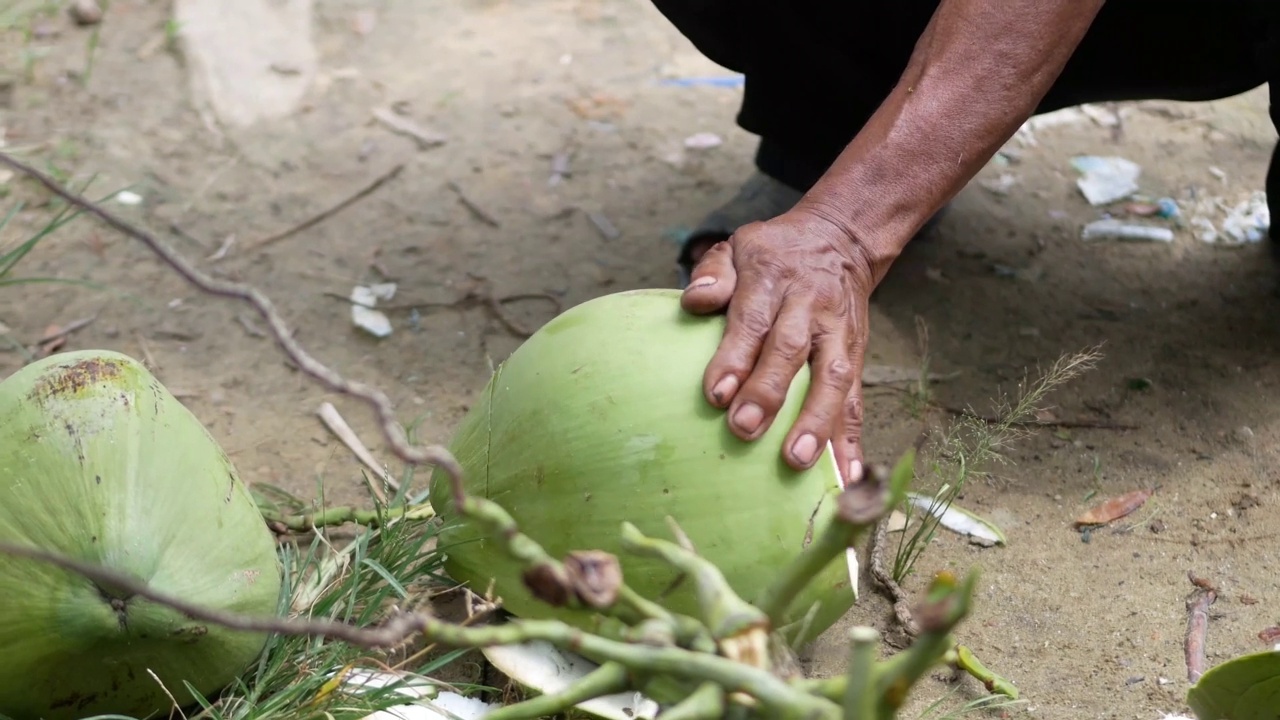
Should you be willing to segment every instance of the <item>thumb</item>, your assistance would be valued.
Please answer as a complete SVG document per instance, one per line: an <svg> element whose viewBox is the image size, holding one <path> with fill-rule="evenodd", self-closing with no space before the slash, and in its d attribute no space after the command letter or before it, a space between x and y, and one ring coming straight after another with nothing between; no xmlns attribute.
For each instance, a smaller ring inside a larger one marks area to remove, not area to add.
<svg viewBox="0 0 1280 720"><path fill-rule="evenodd" d="M691 273L691 280L681 297L681 303L684 310L693 314L708 314L717 312L726 308L735 290L737 277L733 259L733 247L730 241L721 241L709 249L700 260Z"/></svg>

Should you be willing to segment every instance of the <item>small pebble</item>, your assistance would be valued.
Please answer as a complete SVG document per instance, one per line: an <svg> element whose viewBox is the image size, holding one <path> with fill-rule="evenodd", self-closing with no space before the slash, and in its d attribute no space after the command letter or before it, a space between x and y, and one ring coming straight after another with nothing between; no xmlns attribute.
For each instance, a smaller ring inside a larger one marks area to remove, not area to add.
<svg viewBox="0 0 1280 720"><path fill-rule="evenodd" d="M72 18L77 24L82 26L93 25L100 23L103 17L103 12L97 0L75 0L69 8L69 13Z"/></svg>

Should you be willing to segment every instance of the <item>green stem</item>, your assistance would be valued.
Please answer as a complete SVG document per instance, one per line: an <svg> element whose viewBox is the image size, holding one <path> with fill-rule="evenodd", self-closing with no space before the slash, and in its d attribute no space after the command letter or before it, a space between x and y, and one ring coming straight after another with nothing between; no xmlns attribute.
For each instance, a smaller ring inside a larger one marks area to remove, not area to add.
<svg viewBox="0 0 1280 720"><path fill-rule="evenodd" d="M880 637L874 629L869 627L854 627L849 632L850 648L850 661L845 675L847 682L843 699L843 720L879 720L876 715L877 697L873 683L877 648Z"/></svg>
<svg viewBox="0 0 1280 720"><path fill-rule="evenodd" d="M719 720L726 715L726 698L723 689L714 683L707 682L701 685L690 695L685 699L661 713L662 720Z"/></svg>
<svg viewBox="0 0 1280 720"><path fill-rule="evenodd" d="M620 589L618 599L618 607L620 611L626 608L642 619L661 621L673 630L677 642L680 646L711 653L716 653L716 645L709 632L696 619L683 615L674 614L658 604L642 596L629 586L623 585Z"/></svg>
<svg viewBox="0 0 1280 720"><path fill-rule="evenodd" d="M412 506L388 508L381 511L351 507L340 507L298 514L286 514L260 507L261 516L269 523L276 523L293 532L309 532L316 529L339 526L348 523L352 523L373 528L381 526L384 521L407 520L428 520L435 516L434 510L428 502Z"/></svg>
<svg viewBox="0 0 1280 720"><path fill-rule="evenodd" d="M828 523L815 542L810 543L798 556L783 569L781 573L764 592L755 605L769 618L772 627L781 627L784 623L785 614L795 600L809 583L827 566L844 552L856 539L857 528L834 519Z"/></svg>
<svg viewBox="0 0 1280 720"><path fill-rule="evenodd" d="M958 668L966 672L976 679L983 683L989 692L1001 694L1015 700L1020 696L1017 688L1009 681L986 668L972 652L968 647L957 645L955 662Z"/></svg>
<svg viewBox="0 0 1280 720"><path fill-rule="evenodd" d="M514 621L503 625L471 627L455 625L436 618L423 618L423 639L449 646L474 648L519 644L541 640L562 649L598 658L604 663L617 663L632 671L654 676L665 676L686 681L712 682L731 693L740 693L756 698L766 716L781 718L801 716L818 720L840 720L839 708L823 699L811 696L797 690L765 670L744 665L725 658L672 647L645 647L592 635L557 621L535 620Z"/></svg>
<svg viewBox="0 0 1280 720"><path fill-rule="evenodd" d="M544 695L498 709L486 715L486 720L531 720L564 712L586 701L626 690L629 685L628 670L620 664L611 662L604 664L561 692Z"/></svg>
<svg viewBox="0 0 1280 720"><path fill-rule="evenodd" d="M713 637L717 640L736 637L767 625L767 616L754 606L739 597L718 568L707 560L674 543L644 536L634 524L627 522L622 527L622 546L634 554L659 558L693 579L700 612Z"/></svg>

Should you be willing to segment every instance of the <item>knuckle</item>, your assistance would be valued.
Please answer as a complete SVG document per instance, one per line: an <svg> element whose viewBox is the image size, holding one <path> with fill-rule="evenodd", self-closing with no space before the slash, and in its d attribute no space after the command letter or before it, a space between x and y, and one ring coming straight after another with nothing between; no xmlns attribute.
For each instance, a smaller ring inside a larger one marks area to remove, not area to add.
<svg viewBox="0 0 1280 720"><path fill-rule="evenodd" d="M741 331L751 336L763 336L768 332L772 324L772 318L759 303L744 306L738 315L738 324Z"/></svg>
<svg viewBox="0 0 1280 720"><path fill-rule="evenodd" d="M847 389L851 383L855 373L852 362L843 355L828 360L819 367L819 373L827 384L843 389Z"/></svg>
<svg viewBox="0 0 1280 720"><path fill-rule="evenodd" d="M811 337L807 331L794 325L782 324L774 328L774 336L772 344L773 349L776 353L787 361L792 362L798 357L807 355L811 346Z"/></svg>
<svg viewBox="0 0 1280 720"><path fill-rule="evenodd" d="M863 414L860 401L855 401L846 404L845 411L844 425L846 437L852 440L856 440L861 436Z"/></svg>
<svg viewBox="0 0 1280 720"><path fill-rule="evenodd" d="M779 411L784 404L791 386L791 378L779 368L761 369L749 383L749 387L744 390L749 395L750 399L771 415Z"/></svg>

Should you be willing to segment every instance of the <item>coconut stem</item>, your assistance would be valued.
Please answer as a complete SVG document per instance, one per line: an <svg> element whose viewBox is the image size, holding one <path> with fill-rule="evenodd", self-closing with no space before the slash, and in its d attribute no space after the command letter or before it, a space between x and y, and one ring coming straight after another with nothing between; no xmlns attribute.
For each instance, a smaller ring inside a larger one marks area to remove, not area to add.
<svg viewBox="0 0 1280 720"><path fill-rule="evenodd" d="M646 536L632 523L624 523L622 529L622 543L624 548L636 554L660 558L670 565L693 578L700 611L703 620L717 641L738 637L767 626L766 615L736 594L721 571L713 563L674 543Z"/></svg>
<svg viewBox="0 0 1280 720"><path fill-rule="evenodd" d="M871 627L855 627L849 632L850 648L850 659L846 674L846 686L843 701L843 720L876 720L876 703L877 697L874 686L875 672L875 659L880 635Z"/></svg>
<svg viewBox="0 0 1280 720"><path fill-rule="evenodd" d="M561 692L544 695L498 709L486 715L485 720L534 720L538 718L555 715L569 710L578 704L597 698L626 690L629 686L628 671L624 665L614 662L610 662L601 666Z"/></svg>
<svg viewBox="0 0 1280 720"><path fill-rule="evenodd" d="M756 604L768 617L772 627L780 627L784 624L785 614L793 602L818 573L856 541L856 533L860 529L837 520L832 520L819 535L817 539L807 547L790 563L785 567L775 581L765 590Z"/></svg>
<svg viewBox="0 0 1280 720"><path fill-rule="evenodd" d="M724 691L721 687L713 683L704 683L684 700L661 713L662 720L719 720L726 716L726 700Z"/></svg>
<svg viewBox="0 0 1280 720"><path fill-rule="evenodd" d="M427 622L422 634L429 640L454 647L482 647L519 644L540 640L561 648L599 659L604 663L618 663L633 672L676 678L696 682L711 682L729 692L742 693L756 699L764 716L778 718L803 717L819 720L840 720L839 708L822 698L811 696L765 670L748 666L723 657L689 651L681 648L643 646L608 639L587 633L557 621L522 620L494 626L463 627L432 618Z"/></svg>
<svg viewBox="0 0 1280 720"><path fill-rule="evenodd" d="M259 508L264 520L272 524L277 524L289 531L303 533L321 528L338 526L349 523L375 528L394 520L429 520L436 515L429 502L417 505L395 507L382 510L345 507L329 508L315 513L287 514L264 508Z"/></svg>

